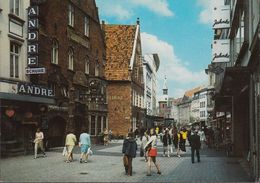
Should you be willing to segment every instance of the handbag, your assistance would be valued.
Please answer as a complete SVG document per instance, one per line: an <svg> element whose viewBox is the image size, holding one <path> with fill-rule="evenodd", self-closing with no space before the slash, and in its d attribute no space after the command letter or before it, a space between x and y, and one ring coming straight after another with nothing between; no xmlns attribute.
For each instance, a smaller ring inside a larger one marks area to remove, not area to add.
<svg viewBox="0 0 260 183"><path fill-rule="evenodd" d="M123 158L123 164L125 167L128 166L128 160L127 156L124 155Z"/></svg>
<svg viewBox="0 0 260 183"><path fill-rule="evenodd" d="M67 156L67 150L66 146L64 146L62 154L63 156Z"/></svg>
<svg viewBox="0 0 260 183"><path fill-rule="evenodd" d="M149 156L152 157L156 157L157 155L157 148L151 148L149 152L148 153Z"/></svg>

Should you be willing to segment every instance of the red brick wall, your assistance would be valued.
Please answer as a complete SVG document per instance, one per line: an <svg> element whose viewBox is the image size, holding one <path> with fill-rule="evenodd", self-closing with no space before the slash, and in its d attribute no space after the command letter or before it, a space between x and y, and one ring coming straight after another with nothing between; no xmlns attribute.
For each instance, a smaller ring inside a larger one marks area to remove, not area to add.
<svg viewBox="0 0 260 183"><path fill-rule="evenodd" d="M131 83L129 82L117 82L115 83L110 83L107 88L108 102L108 108L109 114L108 112L109 129L112 129L113 133L116 134L122 135L126 135L128 131L131 127L132 112L131 101Z"/></svg>

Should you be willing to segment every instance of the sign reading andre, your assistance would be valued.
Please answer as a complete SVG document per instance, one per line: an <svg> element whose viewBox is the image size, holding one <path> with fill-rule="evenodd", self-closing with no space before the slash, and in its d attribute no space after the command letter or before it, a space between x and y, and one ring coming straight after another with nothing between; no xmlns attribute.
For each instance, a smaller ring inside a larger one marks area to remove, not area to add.
<svg viewBox="0 0 260 183"><path fill-rule="evenodd" d="M43 86L33 85L29 83L18 83L18 93L21 94L33 95L37 96L48 97L53 97L54 95L54 94L53 90Z"/></svg>

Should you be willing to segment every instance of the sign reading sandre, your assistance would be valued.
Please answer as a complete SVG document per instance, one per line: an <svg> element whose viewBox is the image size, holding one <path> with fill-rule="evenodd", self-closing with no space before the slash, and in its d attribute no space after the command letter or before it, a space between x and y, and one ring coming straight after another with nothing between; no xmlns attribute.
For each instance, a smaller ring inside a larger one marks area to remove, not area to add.
<svg viewBox="0 0 260 183"><path fill-rule="evenodd" d="M42 71L42 68L39 68L38 70L34 67L37 67L39 63L38 56L38 52L39 48L38 43L38 34L39 22L38 18L39 12L39 7L37 6L32 6L28 8L28 33L27 40L28 38L27 53L28 57L27 58L27 63L28 67L32 67L33 69L26 68L26 74L39 74L46 73L44 72L36 72L40 70ZM37 71L35 71L35 68L37 70Z"/></svg>
<svg viewBox="0 0 260 183"><path fill-rule="evenodd" d="M32 95L36 96L49 97L53 97L54 95L54 94L53 90L43 86L38 86L28 83L24 83L20 82L19 84L18 82L18 93L21 94Z"/></svg>

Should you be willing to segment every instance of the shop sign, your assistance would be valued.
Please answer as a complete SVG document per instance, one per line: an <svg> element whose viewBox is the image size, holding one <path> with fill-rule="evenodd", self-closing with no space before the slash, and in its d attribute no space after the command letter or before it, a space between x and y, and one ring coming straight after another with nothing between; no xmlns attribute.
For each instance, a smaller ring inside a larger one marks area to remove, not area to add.
<svg viewBox="0 0 260 183"><path fill-rule="evenodd" d="M230 41L229 39L226 39L222 40L214 40L214 41L212 45L212 63L223 62L229 62L230 60Z"/></svg>
<svg viewBox="0 0 260 183"><path fill-rule="evenodd" d="M18 83L18 93L20 94L24 94L40 96L47 97L53 97L54 95L53 90L43 86L34 85L27 83Z"/></svg>
<svg viewBox="0 0 260 183"><path fill-rule="evenodd" d="M68 107L62 107L54 105L48 105L48 111L60 111L64 112L68 111Z"/></svg>
<svg viewBox="0 0 260 183"><path fill-rule="evenodd" d="M226 6L215 6L213 10L213 29L228 28L230 28L230 6L228 5L224 5Z"/></svg>
<svg viewBox="0 0 260 183"><path fill-rule="evenodd" d="M46 69L44 68L26 68L26 74L42 74L46 73Z"/></svg>

